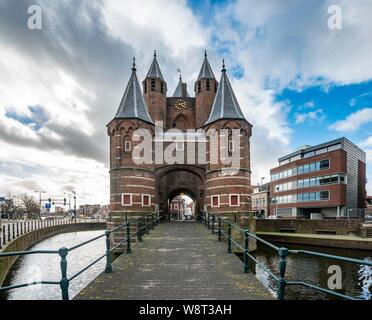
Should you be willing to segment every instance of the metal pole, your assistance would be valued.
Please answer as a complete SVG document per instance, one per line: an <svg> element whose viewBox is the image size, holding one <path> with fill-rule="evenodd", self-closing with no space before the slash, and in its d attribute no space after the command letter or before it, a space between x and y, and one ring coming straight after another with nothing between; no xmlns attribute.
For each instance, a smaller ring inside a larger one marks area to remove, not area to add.
<svg viewBox="0 0 372 320"><path fill-rule="evenodd" d="M61 258L60 265L61 271L61 275L60 286L62 294L62 300L69 300L69 291L68 293L69 282L67 278L67 260L66 258L68 254L68 249L64 247L59 249L59 255Z"/></svg>
<svg viewBox="0 0 372 320"><path fill-rule="evenodd" d="M127 251L125 252L130 253L131 253L131 246L130 231L130 224L128 220L126 228L127 230Z"/></svg>
<svg viewBox="0 0 372 320"><path fill-rule="evenodd" d="M112 271L111 257L110 246L110 231L106 230L105 232L106 238L106 262L105 273L111 273Z"/></svg>
<svg viewBox="0 0 372 320"><path fill-rule="evenodd" d="M280 248L278 253L279 255L280 260L279 265L279 276L278 291L277 296L278 300L284 300L285 296L286 280L285 281L286 263L286 257L288 254L288 249L283 247L281 248Z"/></svg>
<svg viewBox="0 0 372 320"><path fill-rule="evenodd" d="M142 223L140 219L138 221L137 234L139 243L140 242L142 242Z"/></svg>
<svg viewBox="0 0 372 320"><path fill-rule="evenodd" d="M231 224L229 221L228 226L228 251L226 252L230 253L232 252L231 245Z"/></svg>
<svg viewBox="0 0 372 320"><path fill-rule="evenodd" d="M218 241L221 242L222 240L222 232L221 227L222 225L221 218L219 215L218 220Z"/></svg>
<svg viewBox="0 0 372 320"><path fill-rule="evenodd" d="M244 273L248 273L249 271L249 255L248 257L249 249L249 235L248 231L245 231L244 236L244 264L243 271Z"/></svg>
<svg viewBox="0 0 372 320"><path fill-rule="evenodd" d="M215 228L215 214L213 214L212 217L212 234L214 234Z"/></svg>
<svg viewBox="0 0 372 320"><path fill-rule="evenodd" d="M10 229L10 224L8 224L8 242L12 241L11 240Z"/></svg>

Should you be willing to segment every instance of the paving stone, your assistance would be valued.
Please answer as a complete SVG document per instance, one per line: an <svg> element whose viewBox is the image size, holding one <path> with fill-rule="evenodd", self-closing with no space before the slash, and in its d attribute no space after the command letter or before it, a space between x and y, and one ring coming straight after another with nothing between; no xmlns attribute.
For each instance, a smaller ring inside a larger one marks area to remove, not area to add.
<svg viewBox="0 0 372 320"><path fill-rule="evenodd" d="M152 230L150 234L143 237L143 242L133 244L131 254L122 254L113 263L113 272L109 274L102 273L76 296L75 299L112 299L159 300L180 299L213 300L218 299L225 300L270 299L274 298L252 273L244 274L242 270L243 265L239 258L232 254L228 254L226 244L217 241L217 236L212 234L201 224L194 222L172 222L162 224Z"/></svg>

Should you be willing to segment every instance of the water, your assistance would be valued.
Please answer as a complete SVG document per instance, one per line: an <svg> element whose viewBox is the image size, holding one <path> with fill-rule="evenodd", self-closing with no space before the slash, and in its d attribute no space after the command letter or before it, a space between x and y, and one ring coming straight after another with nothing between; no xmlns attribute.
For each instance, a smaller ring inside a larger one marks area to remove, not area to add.
<svg viewBox="0 0 372 320"><path fill-rule="evenodd" d="M59 281L61 279L60 262L60 258L58 254L37 254L20 257L17 262L16 266L8 279L8 284L19 284L37 280ZM75 250L69 253L67 257L68 264L67 271L68 277L72 276L97 258L105 252L105 237L101 238ZM61 291L59 285L35 285L7 291L4 299L13 300L61 300ZM103 234L104 231L83 231L60 234L44 240L30 248L30 250L47 249L53 250L63 247L69 247ZM69 287L69 297L71 299L88 284L98 276L105 269L105 257L89 269L71 281Z"/></svg>
<svg viewBox="0 0 372 320"><path fill-rule="evenodd" d="M301 254L290 254L287 258L287 263L286 276L287 280L293 280L304 281L328 289L327 283L330 276L327 272L330 265L340 265L342 272L342 289L337 292L365 300L372 299L372 267L369 266L359 265L323 258L306 256ZM363 259L372 259L372 251L366 251L298 245L284 245L289 249L302 249L364 260ZM286 291L286 298L295 300L298 299L315 300L324 299L338 299L318 291L300 286L287 286ZM255 255L257 259L277 275L279 274L279 257L275 251L263 244L258 243L258 249ZM266 288L274 294L276 294L276 284L270 276L258 265L252 263L250 267L252 271L256 273L256 277L264 284ZM280 247L284 244L276 244Z"/></svg>

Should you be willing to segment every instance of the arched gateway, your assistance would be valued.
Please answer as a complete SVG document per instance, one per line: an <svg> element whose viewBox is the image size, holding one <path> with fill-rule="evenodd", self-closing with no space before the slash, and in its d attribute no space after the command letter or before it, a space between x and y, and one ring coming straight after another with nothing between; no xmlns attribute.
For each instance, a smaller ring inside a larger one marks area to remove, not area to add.
<svg viewBox="0 0 372 320"><path fill-rule="evenodd" d="M109 228L121 223L126 219L137 219L151 212L158 214L168 214L168 202L181 192L194 199L196 216L203 210L224 215L234 212L248 212L251 208L250 139L253 127L244 117L236 98L223 65L220 82L216 80L206 54L198 77L194 85L195 97L190 97L187 90L187 85L180 79L172 97L167 97L167 85L160 70L155 51L154 58L143 84L143 94L136 73L136 68L133 60L132 73L115 117L107 126L110 143L110 217Z"/></svg>

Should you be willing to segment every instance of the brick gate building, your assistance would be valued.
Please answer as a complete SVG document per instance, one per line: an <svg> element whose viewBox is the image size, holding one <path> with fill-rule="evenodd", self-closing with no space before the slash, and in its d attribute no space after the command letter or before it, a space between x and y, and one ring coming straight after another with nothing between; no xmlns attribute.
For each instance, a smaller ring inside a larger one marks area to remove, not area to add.
<svg viewBox="0 0 372 320"><path fill-rule="evenodd" d="M172 96L167 96L168 88L159 66L155 51L154 58L146 77L142 83L142 92L136 73L135 63L133 62L132 73L115 116L107 126L107 131L110 138L110 218L112 222L122 222L125 217L136 218L147 212L167 212L170 201L181 193L190 196L195 201L195 212L196 216L202 209L219 213L231 211L240 212L247 212L251 207L250 195L251 191L250 150L250 141L252 126L244 117L236 98L223 65L219 84L208 61L206 52L199 75L194 86L195 98L189 95L186 83L183 84L181 76ZM193 139L198 142L199 137L198 133L186 135L188 129L202 129L206 131L213 129L218 133L227 128L230 140L233 129L239 130L239 145L228 139L228 151L221 145L214 143L211 147L220 150L218 163L212 163L210 156L211 151L209 138L205 140L206 162L198 162L199 143L195 143L195 155L187 142ZM147 130L153 138L152 163L138 164L132 151L142 142L132 138L134 133L139 128ZM183 156L171 164L157 160L157 143L163 143L164 149L174 143L176 151L183 151ZM223 154L231 155L238 147L239 159L239 168L229 168L230 164L224 164ZM172 135L176 130L178 134L175 144Z"/></svg>

